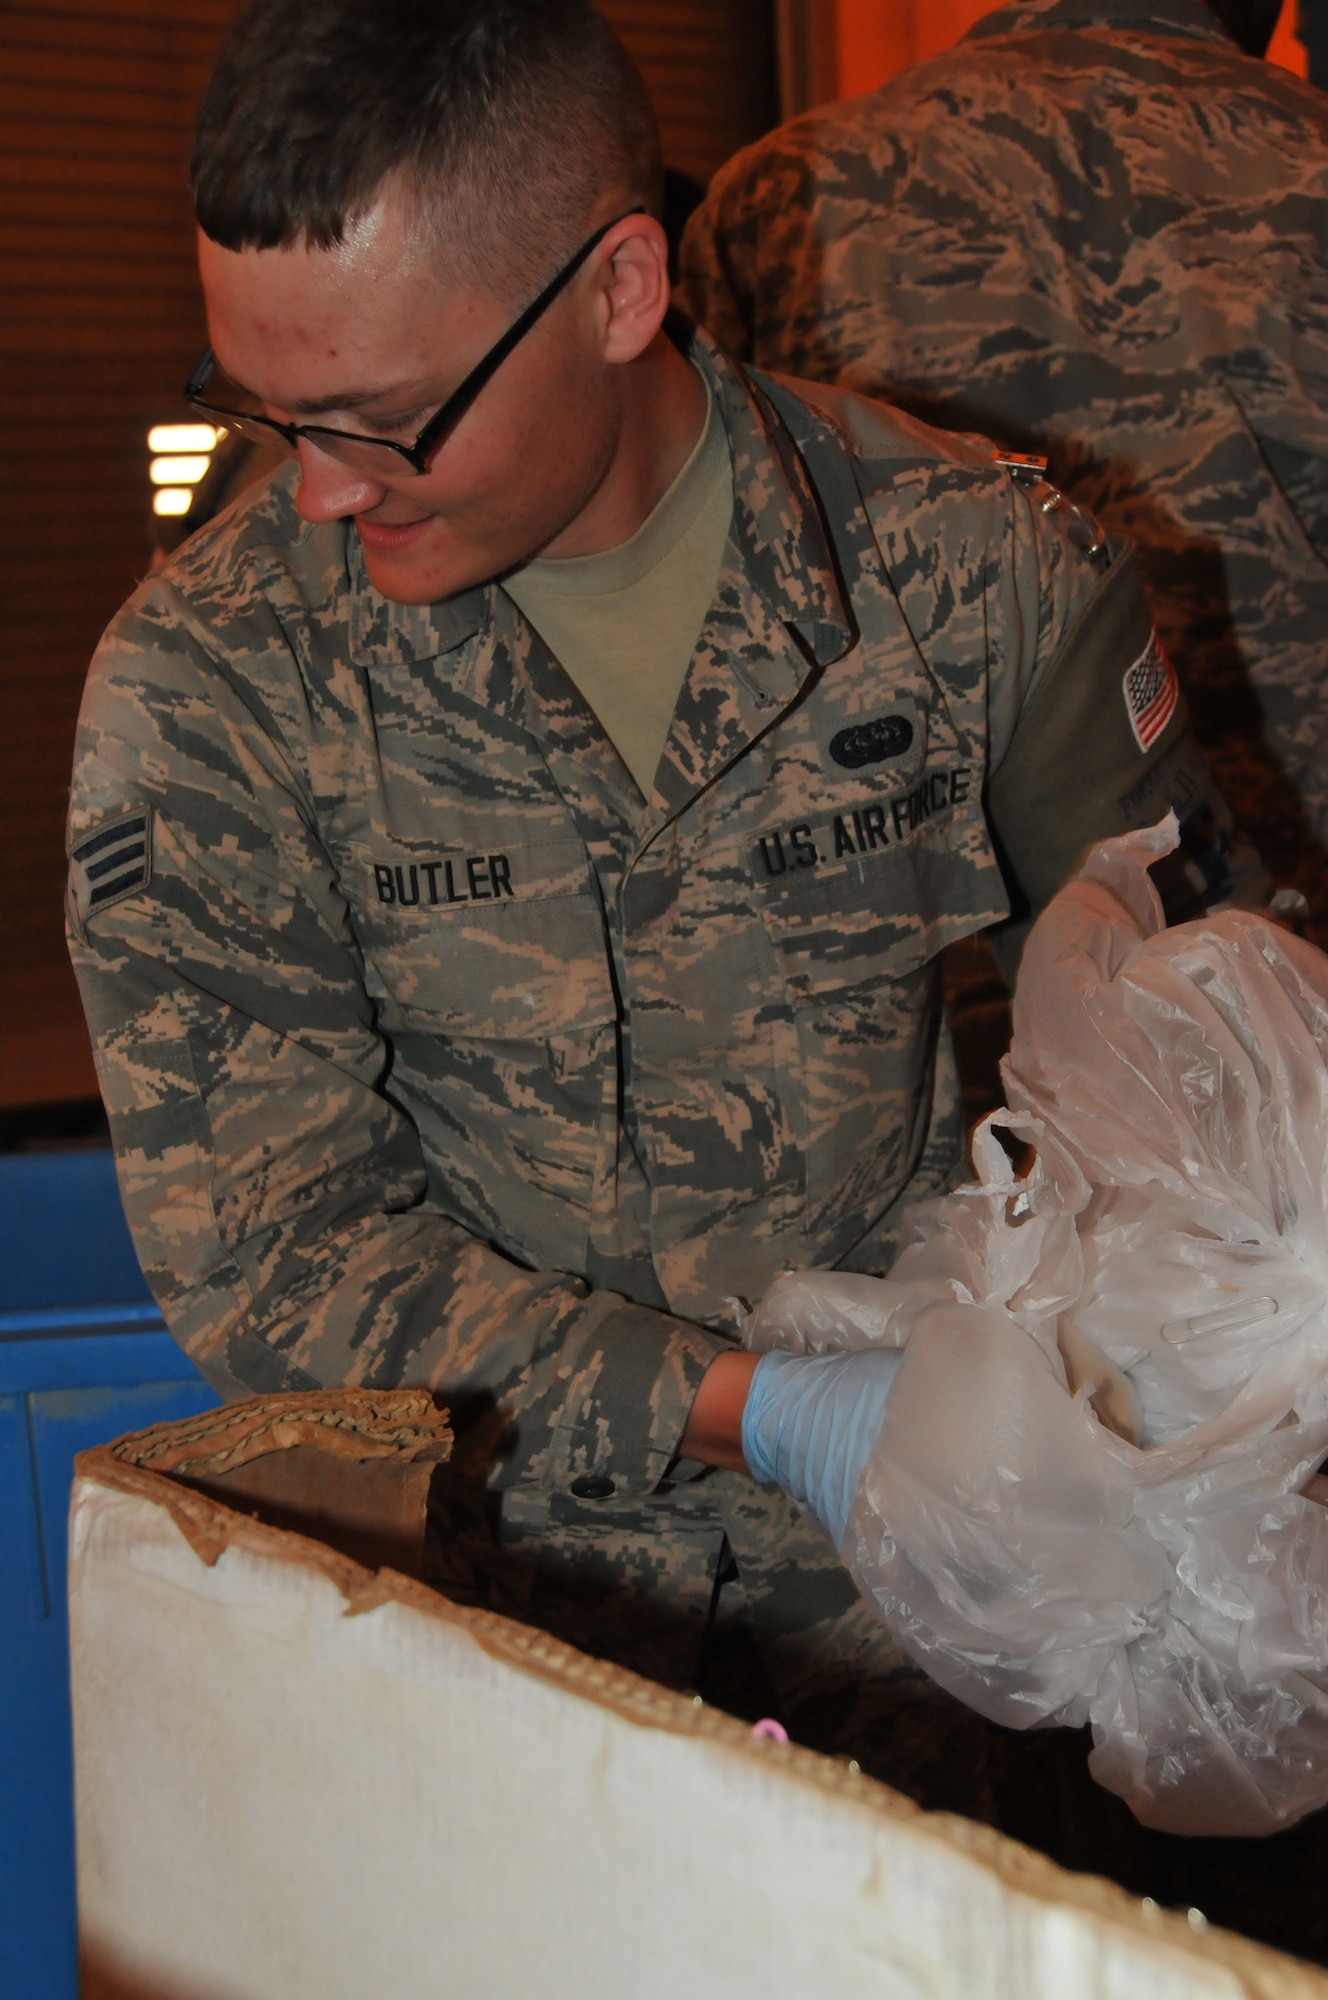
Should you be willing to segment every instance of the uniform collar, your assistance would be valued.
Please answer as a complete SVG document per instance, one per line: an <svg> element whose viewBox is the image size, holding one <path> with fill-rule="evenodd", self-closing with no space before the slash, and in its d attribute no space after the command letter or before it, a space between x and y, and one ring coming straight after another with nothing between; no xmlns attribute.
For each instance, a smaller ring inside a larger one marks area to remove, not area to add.
<svg viewBox="0 0 1328 2000"><path fill-rule="evenodd" d="M352 660L359 666L384 668L434 658L457 648L475 635L487 617L488 589L480 586L431 605L405 605L382 596L368 579L359 538L352 526L343 527L349 600L349 637Z"/></svg>
<svg viewBox="0 0 1328 2000"><path fill-rule="evenodd" d="M1204 0L1016 0L1016 4L999 8L981 18L963 39L971 40L1046 29L1097 27L1109 30L1131 27L1155 35L1179 35L1225 43L1231 39Z"/></svg>
<svg viewBox="0 0 1328 2000"><path fill-rule="evenodd" d="M677 335L708 379L729 438L734 474L734 534L747 570L777 623L795 630L808 657L822 664L844 651L851 639L851 620L845 608L820 513L800 457L783 422L752 381L699 330L684 325ZM387 667L434 658L456 649L493 624L495 585L481 586L428 606L403 605L383 597L368 580L358 536L348 525L344 532L352 659L364 667Z"/></svg>
<svg viewBox="0 0 1328 2000"><path fill-rule="evenodd" d="M687 326L689 355L708 377L727 430L733 462L734 500L733 534L748 573L776 622L795 631L809 657L822 665L841 654L852 640L852 621L844 601L824 524L802 457L778 412L755 380L723 354L703 330Z"/></svg>

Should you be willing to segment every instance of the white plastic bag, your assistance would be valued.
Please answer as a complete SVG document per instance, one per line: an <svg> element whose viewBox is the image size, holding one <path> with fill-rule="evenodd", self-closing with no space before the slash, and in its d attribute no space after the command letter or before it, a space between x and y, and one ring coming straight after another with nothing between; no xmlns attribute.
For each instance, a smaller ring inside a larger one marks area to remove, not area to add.
<svg viewBox="0 0 1328 2000"><path fill-rule="evenodd" d="M1093 1773L1146 1823L1175 1833L1266 1834L1328 1801L1328 1511L1312 1497L1328 1431L1328 957L1252 915L1233 911L1166 931L1146 865L1176 844L1174 821L1100 846L1035 925L1023 957L1005 1074L1010 1107L977 1134L978 1183L913 1211L911 1239L888 1279L812 1272L780 1279L746 1327L749 1345L811 1351L879 1344L907 1347L841 1550L862 1592L932 1676L982 1713L1009 1726L1093 1723ZM1001 1121L1037 1148L1031 1173L1020 1181L990 1126Z"/></svg>

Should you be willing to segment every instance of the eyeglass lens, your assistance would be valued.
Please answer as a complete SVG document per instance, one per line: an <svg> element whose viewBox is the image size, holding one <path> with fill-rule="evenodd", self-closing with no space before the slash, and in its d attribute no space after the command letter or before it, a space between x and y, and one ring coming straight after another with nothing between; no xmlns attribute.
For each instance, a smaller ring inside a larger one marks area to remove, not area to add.
<svg viewBox="0 0 1328 2000"><path fill-rule="evenodd" d="M223 419L228 429L267 447L277 446L293 452L296 444L283 427L258 412L249 412L240 407L244 393L226 379L215 377L207 384L207 394L191 399L195 405ZM300 426L300 434L308 436L321 451L353 469L370 471L379 469L398 473L410 467L402 452L387 443L321 425Z"/></svg>

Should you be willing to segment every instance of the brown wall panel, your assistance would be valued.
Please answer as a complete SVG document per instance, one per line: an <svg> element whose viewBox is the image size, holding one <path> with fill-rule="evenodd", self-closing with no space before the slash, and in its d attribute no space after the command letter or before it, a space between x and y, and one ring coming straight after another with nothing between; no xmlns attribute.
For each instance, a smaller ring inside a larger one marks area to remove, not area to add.
<svg viewBox="0 0 1328 2000"><path fill-rule="evenodd" d="M777 83L773 0L601 0L603 9L641 69L655 102L667 163L692 175L703 185L722 162L777 121Z"/></svg>

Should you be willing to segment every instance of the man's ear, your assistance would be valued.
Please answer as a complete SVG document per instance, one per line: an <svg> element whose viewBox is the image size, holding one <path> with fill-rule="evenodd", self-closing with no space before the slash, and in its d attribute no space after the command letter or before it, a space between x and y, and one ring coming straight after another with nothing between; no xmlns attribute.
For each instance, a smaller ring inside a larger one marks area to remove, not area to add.
<svg viewBox="0 0 1328 2000"><path fill-rule="evenodd" d="M648 214L625 217L605 239L606 256L601 266L604 299L608 308L604 331L604 358L611 363L624 363L634 360L648 347L661 327L670 302L667 240L662 226Z"/></svg>

